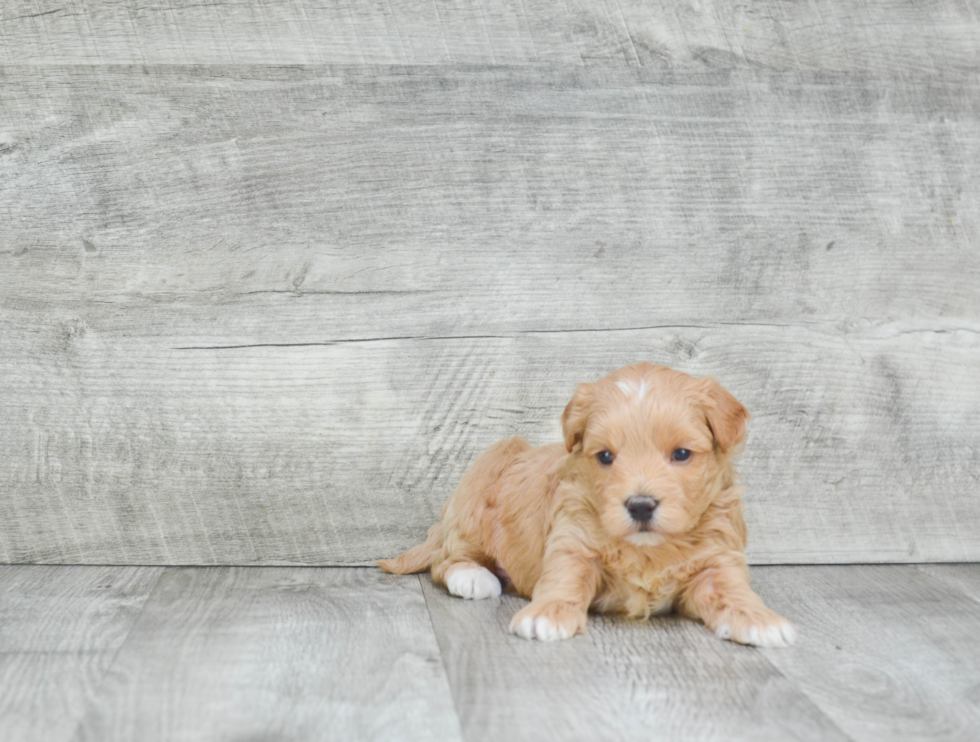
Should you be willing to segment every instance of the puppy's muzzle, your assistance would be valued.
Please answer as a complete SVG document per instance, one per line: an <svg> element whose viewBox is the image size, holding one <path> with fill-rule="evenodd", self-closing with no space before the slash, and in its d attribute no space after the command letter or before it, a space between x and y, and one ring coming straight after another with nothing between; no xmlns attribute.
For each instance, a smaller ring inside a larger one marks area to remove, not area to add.
<svg viewBox="0 0 980 742"><path fill-rule="evenodd" d="M659 501L650 496L642 495L634 495L627 500L625 505L632 519L636 522L642 524L648 524L652 520L654 512L659 504Z"/></svg>

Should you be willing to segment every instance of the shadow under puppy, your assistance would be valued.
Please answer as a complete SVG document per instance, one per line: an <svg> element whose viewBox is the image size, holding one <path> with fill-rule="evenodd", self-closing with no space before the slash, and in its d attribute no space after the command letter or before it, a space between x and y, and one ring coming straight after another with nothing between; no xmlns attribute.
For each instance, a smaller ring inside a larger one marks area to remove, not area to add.
<svg viewBox="0 0 980 742"><path fill-rule="evenodd" d="M561 418L565 443L533 447L521 437L498 442L485 451L466 473L424 542L394 559L379 561L380 568L398 575L431 570L434 582L445 584L451 594L472 599L500 596L502 579L532 601L512 618L510 631L531 640L566 639L586 630L588 610L642 618L672 610L700 620L721 638L761 646L787 646L796 640L796 631L788 621L766 607L751 588L745 555L746 529L731 456L743 438L749 414L741 404L712 378L697 379L666 367L643 363L622 368L595 383L580 384Z"/></svg>

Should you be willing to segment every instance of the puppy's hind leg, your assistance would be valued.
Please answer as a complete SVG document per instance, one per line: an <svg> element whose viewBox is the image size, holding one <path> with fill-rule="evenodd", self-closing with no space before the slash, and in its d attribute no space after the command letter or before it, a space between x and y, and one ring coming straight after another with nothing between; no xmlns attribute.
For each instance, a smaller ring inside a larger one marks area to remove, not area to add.
<svg viewBox="0 0 980 742"><path fill-rule="evenodd" d="M477 561L464 558L455 558L450 557L433 568L432 572L434 581L444 583L451 594L465 599L482 599L501 596L502 591L501 583L498 578L488 569Z"/></svg>
<svg viewBox="0 0 980 742"><path fill-rule="evenodd" d="M501 596L502 590L501 584L498 578L486 568L475 563L457 562L447 571L446 584L450 594L466 599L482 599Z"/></svg>

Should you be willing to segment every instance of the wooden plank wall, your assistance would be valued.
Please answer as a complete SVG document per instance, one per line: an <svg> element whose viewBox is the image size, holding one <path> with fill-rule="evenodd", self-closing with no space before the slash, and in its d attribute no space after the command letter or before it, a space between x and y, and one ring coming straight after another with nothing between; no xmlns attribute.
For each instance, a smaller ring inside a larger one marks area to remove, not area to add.
<svg viewBox="0 0 980 742"><path fill-rule="evenodd" d="M517 433L540 443L558 439L557 418L576 383L644 358L720 378L755 415L743 463L753 563L980 560L980 5L974 1L853 3L435 2L417 4L286 2L54 2L7 0L0 19L0 562L143 564L356 564L393 554L421 538L465 467L490 442Z"/></svg>

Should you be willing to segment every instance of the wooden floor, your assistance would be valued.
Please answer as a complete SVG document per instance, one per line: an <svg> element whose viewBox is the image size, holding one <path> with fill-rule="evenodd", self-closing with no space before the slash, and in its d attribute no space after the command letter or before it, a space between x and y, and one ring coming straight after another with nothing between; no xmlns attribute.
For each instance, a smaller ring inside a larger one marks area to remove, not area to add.
<svg viewBox="0 0 980 742"><path fill-rule="evenodd" d="M450 597L426 576L396 577L367 568L0 566L0 725L4 742L24 740L324 740L328 739L437 740L817 739L822 740L979 739L980 727L980 565L787 566L754 568L754 585L772 606L792 619L800 630L799 645L787 650L760 650L718 641L699 624L673 617L637 622L593 617L589 634L558 644L531 643L506 634L507 622L523 601L513 596L474 603Z"/></svg>

